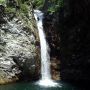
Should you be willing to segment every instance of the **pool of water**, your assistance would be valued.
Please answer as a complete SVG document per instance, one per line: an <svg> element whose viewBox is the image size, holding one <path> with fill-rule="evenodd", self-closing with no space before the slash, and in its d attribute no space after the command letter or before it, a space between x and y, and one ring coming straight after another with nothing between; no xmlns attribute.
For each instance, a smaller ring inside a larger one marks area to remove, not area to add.
<svg viewBox="0 0 90 90"><path fill-rule="evenodd" d="M20 83L16 83L5 85L0 85L0 90L79 90L77 88L65 83L59 83L61 87L43 87L35 84L35 83L21 82Z"/></svg>

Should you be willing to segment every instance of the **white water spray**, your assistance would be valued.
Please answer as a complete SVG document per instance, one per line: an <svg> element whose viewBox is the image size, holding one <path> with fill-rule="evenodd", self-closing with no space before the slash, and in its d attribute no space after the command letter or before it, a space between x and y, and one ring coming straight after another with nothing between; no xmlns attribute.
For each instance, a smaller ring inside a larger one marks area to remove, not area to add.
<svg viewBox="0 0 90 90"><path fill-rule="evenodd" d="M41 80L39 80L38 84L43 86L50 87L59 86L58 83L54 82L51 78L51 75L50 70L51 72L50 67L50 60L49 49L48 45L46 41L45 35L43 29L43 22L42 24L43 20L42 22L43 18L43 13L42 12L38 10L34 10L34 14L36 21L38 29L40 39L41 53Z"/></svg>

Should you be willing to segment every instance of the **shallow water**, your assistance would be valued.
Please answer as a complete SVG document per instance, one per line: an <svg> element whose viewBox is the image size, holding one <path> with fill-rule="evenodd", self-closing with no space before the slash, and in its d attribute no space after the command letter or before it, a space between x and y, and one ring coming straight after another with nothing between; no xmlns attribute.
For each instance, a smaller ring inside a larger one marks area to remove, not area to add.
<svg viewBox="0 0 90 90"><path fill-rule="evenodd" d="M47 88L49 87L45 88L47 87L43 87L36 85L35 84L35 83L22 82L20 83L16 83L5 85L0 85L0 90L79 90L74 87L68 84L64 83L60 83L61 87L51 87ZM62 85L61 86L61 84L62 84Z"/></svg>

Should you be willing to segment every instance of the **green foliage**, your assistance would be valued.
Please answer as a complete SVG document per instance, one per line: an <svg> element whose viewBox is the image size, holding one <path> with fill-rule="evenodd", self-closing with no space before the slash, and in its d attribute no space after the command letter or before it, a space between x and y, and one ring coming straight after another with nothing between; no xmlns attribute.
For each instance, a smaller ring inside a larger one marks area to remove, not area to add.
<svg viewBox="0 0 90 90"><path fill-rule="evenodd" d="M25 14L28 14L28 5L26 4L21 4L20 7L21 12Z"/></svg>
<svg viewBox="0 0 90 90"><path fill-rule="evenodd" d="M0 0L0 4L5 5L6 4L6 0Z"/></svg>
<svg viewBox="0 0 90 90"><path fill-rule="evenodd" d="M49 3L48 12L52 13L57 12L62 6L63 8L63 0L49 0Z"/></svg>
<svg viewBox="0 0 90 90"><path fill-rule="evenodd" d="M19 13L24 15L28 15L28 9L29 5L28 7L27 2L30 0L16 0L16 1L12 3L10 0L9 3L11 2L13 5L15 3L16 6L12 5L14 6L8 4L7 2L7 7L5 9L6 13L14 13L12 12L16 13L16 11L19 11ZM16 8L18 5L18 9Z"/></svg>
<svg viewBox="0 0 90 90"><path fill-rule="evenodd" d="M0 0L0 4L1 3L5 2L5 0Z"/></svg>
<svg viewBox="0 0 90 90"><path fill-rule="evenodd" d="M40 9L43 7L44 1L45 0L32 0L32 3L35 8Z"/></svg>
<svg viewBox="0 0 90 90"><path fill-rule="evenodd" d="M23 4L30 1L28 0L17 0L18 4L21 5L19 4Z"/></svg>
<svg viewBox="0 0 90 90"><path fill-rule="evenodd" d="M46 6L48 12L51 13L57 12L59 9L63 7L63 0L48 0L47 2L47 6L46 4L47 8ZM33 6L37 9L42 9L44 7L45 1L46 0L33 0Z"/></svg>
<svg viewBox="0 0 90 90"><path fill-rule="evenodd" d="M26 15L24 16L28 16L29 4L29 0L17 0L18 6L21 8L19 10L21 14Z"/></svg>
<svg viewBox="0 0 90 90"><path fill-rule="evenodd" d="M15 13L16 9L15 11L15 8L7 7L6 9L5 7L5 12L8 13Z"/></svg>

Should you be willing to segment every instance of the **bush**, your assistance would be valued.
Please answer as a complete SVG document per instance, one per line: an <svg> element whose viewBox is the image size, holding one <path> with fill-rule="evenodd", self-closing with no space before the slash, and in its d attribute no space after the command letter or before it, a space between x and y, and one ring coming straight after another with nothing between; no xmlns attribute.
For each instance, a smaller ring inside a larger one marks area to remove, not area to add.
<svg viewBox="0 0 90 90"><path fill-rule="evenodd" d="M21 4L20 7L22 13L27 14L28 14L28 5L24 4Z"/></svg>
<svg viewBox="0 0 90 90"><path fill-rule="evenodd" d="M45 0L33 0L32 3L34 7L34 8L41 9L43 7L44 1Z"/></svg>

